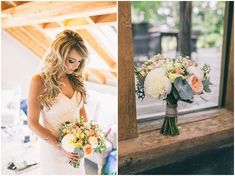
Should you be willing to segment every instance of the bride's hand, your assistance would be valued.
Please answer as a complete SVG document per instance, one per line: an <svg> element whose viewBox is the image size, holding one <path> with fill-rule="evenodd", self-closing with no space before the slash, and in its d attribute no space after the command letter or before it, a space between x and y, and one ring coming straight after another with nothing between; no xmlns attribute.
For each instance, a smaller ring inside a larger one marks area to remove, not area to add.
<svg viewBox="0 0 235 176"><path fill-rule="evenodd" d="M62 147L61 150L66 156L68 158L73 161L78 161L79 157L77 153L73 153L65 151Z"/></svg>

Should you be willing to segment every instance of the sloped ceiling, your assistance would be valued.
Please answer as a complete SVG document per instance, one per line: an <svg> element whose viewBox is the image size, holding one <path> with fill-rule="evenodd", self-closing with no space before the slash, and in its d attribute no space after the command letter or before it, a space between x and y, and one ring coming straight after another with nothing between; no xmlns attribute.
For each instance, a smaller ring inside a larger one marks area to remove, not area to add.
<svg viewBox="0 0 235 176"><path fill-rule="evenodd" d="M107 1L89 2L81 1L83 2L67 1L1 1L1 24L2 28L40 58L44 56L46 52L57 33L67 28L75 30L83 37L88 47L90 55L90 63L87 70L86 77L88 81L96 82L102 84L117 85L117 2Z"/></svg>

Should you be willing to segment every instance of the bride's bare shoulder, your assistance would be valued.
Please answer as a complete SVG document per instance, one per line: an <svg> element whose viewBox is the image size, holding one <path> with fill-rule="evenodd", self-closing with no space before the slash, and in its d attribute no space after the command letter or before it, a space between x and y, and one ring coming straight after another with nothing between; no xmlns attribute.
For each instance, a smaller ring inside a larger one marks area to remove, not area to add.
<svg viewBox="0 0 235 176"><path fill-rule="evenodd" d="M42 76L39 74L37 74L33 76L31 80L31 87L30 85L31 89L32 89L36 91L37 92L42 92L45 87L44 86Z"/></svg>

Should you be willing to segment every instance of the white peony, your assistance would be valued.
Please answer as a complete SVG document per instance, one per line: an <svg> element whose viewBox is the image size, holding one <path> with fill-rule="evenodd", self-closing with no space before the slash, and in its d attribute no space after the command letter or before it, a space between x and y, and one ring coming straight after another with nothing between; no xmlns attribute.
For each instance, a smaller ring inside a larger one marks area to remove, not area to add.
<svg viewBox="0 0 235 176"><path fill-rule="evenodd" d="M68 134L64 136L61 142L62 146L63 149L68 152L74 152L74 146L72 145L72 141L73 141L77 138L75 136L71 134Z"/></svg>
<svg viewBox="0 0 235 176"><path fill-rule="evenodd" d="M144 85L146 93L154 97L163 98L165 98L171 91L172 86L170 81L167 77L164 69L161 68L157 68L149 72L149 73L146 77Z"/></svg>
<svg viewBox="0 0 235 176"><path fill-rule="evenodd" d="M93 148L99 147L98 146L98 140L95 136L91 136L88 138L88 142L92 147Z"/></svg>
<svg viewBox="0 0 235 176"><path fill-rule="evenodd" d="M191 66L187 68L188 72L194 75L199 79L202 81L204 78L204 73L199 67Z"/></svg>

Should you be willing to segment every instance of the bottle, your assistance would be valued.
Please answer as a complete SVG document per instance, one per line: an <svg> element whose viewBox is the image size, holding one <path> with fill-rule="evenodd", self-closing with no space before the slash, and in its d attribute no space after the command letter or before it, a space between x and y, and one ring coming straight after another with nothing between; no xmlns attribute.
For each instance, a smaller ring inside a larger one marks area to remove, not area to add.
<svg viewBox="0 0 235 176"><path fill-rule="evenodd" d="M22 133L22 139L21 139L23 143L27 143L30 142L31 138L31 132L28 126L28 124L27 120L23 120L22 131L21 129Z"/></svg>

